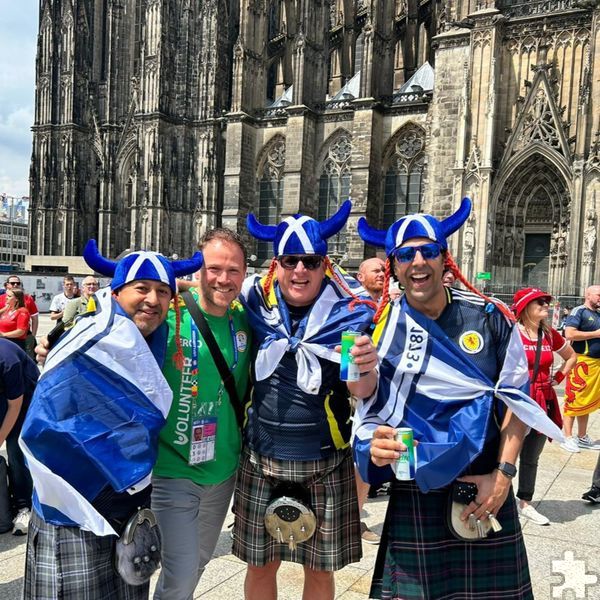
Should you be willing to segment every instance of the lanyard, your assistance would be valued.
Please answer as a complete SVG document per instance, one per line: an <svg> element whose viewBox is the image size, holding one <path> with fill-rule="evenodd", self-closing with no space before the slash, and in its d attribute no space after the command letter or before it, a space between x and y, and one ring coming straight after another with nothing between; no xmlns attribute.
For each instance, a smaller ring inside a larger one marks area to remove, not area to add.
<svg viewBox="0 0 600 600"><path fill-rule="evenodd" d="M195 322L191 318L191 333L192 343L191 347L192 357L192 373L197 374L198 372L198 345L200 334ZM238 363L239 355L234 324L232 316L228 310L228 319L233 351L233 363L229 368L232 373L235 371Z"/></svg>

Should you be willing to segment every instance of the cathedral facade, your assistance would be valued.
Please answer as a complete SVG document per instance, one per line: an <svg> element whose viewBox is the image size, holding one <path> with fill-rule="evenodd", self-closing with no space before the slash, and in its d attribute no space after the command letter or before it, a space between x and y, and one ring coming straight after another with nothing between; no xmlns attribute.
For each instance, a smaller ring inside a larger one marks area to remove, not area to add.
<svg viewBox="0 0 600 600"><path fill-rule="evenodd" d="M471 196L475 208L467 224L452 239L451 250L469 279L488 272L487 290L507 293L520 284L539 285L554 293L579 295L584 287L600 280L597 232L600 209L600 3L594 0L202 0L41 0L34 140L31 168L31 254L79 255L87 238L96 236L103 253L114 257L128 247L144 247L168 254L189 255L202 231L221 223L245 234L245 215L253 211L262 223L274 223L296 211L326 219L349 196L354 204L346 229L329 244L332 255L351 269L372 252L356 235L356 221L364 215L372 226L384 228L406 213L424 211L442 217L455 210L463 196ZM268 263L270 247L247 239L258 268Z"/></svg>

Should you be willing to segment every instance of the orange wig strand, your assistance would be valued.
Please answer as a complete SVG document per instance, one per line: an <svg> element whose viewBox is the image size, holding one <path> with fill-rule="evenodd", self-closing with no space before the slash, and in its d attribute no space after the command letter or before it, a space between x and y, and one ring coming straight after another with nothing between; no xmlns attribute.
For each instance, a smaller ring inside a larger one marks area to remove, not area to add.
<svg viewBox="0 0 600 600"><path fill-rule="evenodd" d="M266 298L268 298L275 273L277 261L278 260L274 257L271 262L269 269L264 281L263 286L263 290Z"/></svg>
<svg viewBox="0 0 600 600"><path fill-rule="evenodd" d="M366 304L370 306L375 310L377 307L376 303L371 300L360 298L353 293L348 286L345 281L341 278L339 276L335 270L333 265L328 256L324 257L324 262L326 267L330 272L332 277L343 290L350 295L353 299L349 306L350 311L357 303Z"/></svg>
<svg viewBox="0 0 600 600"><path fill-rule="evenodd" d="M373 321L376 325L378 323L384 310L388 303L390 298L389 291L389 287L391 276L391 259L388 257L385 264L385 269L383 289L382 297L380 299L375 316L374 316Z"/></svg>
<svg viewBox="0 0 600 600"><path fill-rule="evenodd" d="M506 317L511 322L515 322L515 315L503 304L488 297L470 283L464 276L455 262L449 251L446 252L444 267L450 270L456 278L459 281L470 291L476 294L485 300L486 302L494 304Z"/></svg>

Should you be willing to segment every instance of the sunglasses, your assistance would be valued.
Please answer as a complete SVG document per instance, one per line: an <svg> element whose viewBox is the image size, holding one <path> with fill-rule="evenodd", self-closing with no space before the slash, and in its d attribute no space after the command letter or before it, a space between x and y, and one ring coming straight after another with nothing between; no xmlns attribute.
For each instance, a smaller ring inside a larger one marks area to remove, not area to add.
<svg viewBox="0 0 600 600"><path fill-rule="evenodd" d="M303 266L308 270L315 270L319 268L323 261L323 257L318 255L285 255L278 257L277 260L284 269L288 270L292 270L296 268L299 262L302 262Z"/></svg>
<svg viewBox="0 0 600 600"><path fill-rule="evenodd" d="M21 284L21 282L9 281L6 283L13 286L20 286Z"/></svg>
<svg viewBox="0 0 600 600"><path fill-rule="evenodd" d="M419 246L405 246L394 250L393 255L399 263L408 263L413 261L418 250L420 253L423 259L428 260L437 258L441 253L441 246L437 243L432 242Z"/></svg>
<svg viewBox="0 0 600 600"><path fill-rule="evenodd" d="M534 301L540 306L544 306L548 305L549 307L550 301L546 298L538 298Z"/></svg>

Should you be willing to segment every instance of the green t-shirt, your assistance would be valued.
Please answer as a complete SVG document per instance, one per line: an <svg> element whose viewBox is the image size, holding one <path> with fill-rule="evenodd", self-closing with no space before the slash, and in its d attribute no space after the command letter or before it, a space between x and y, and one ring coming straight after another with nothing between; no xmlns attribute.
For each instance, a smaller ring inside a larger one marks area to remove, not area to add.
<svg viewBox="0 0 600 600"><path fill-rule="evenodd" d="M176 353L175 334L176 316L173 307L168 312L169 337L167 352L163 373L173 391L173 402L165 425L160 434L158 458L153 473L159 477L188 479L200 485L211 485L221 483L233 475L238 467L241 444L241 438L235 413L206 343L198 332L197 374L193 370L192 333L192 319L182 300L180 304L181 318L180 334L185 362L182 372L176 369L171 357ZM243 400L248 382L251 346L250 331L244 310L237 300L231 306L224 317L215 317L203 312L219 347L229 367L233 365L235 356L233 344L235 339L237 349L237 364L233 372L240 401ZM189 465L193 420L208 415L217 417L217 429L215 451L215 460L193 465ZM198 299L196 290L192 290L193 298Z"/></svg>

